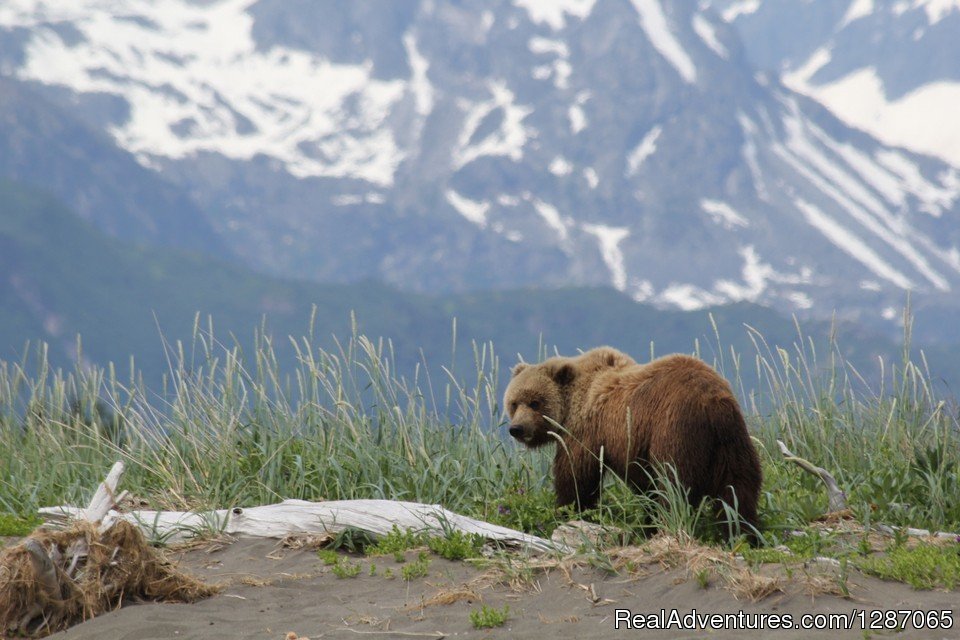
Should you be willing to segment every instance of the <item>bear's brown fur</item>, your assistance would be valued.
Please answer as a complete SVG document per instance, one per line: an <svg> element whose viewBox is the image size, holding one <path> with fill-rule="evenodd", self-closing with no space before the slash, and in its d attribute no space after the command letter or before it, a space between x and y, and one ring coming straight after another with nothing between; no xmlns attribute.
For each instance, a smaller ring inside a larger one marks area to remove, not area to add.
<svg viewBox="0 0 960 640"><path fill-rule="evenodd" d="M557 447L553 470L558 507L572 504L583 510L595 506L599 496L601 481L600 451L605 465L627 480L638 492L648 489L655 464L672 463L679 479L689 491L690 502L696 506L705 497L717 498L737 507L741 520L757 528L757 506L762 480L760 463L737 401L727 381L702 361L686 355L670 355L642 365L613 348L601 347L574 357L553 357L537 365L517 364L505 393L504 406L510 418L509 433L530 448L562 440L564 445ZM551 424L546 417L563 426L562 431Z"/></svg>

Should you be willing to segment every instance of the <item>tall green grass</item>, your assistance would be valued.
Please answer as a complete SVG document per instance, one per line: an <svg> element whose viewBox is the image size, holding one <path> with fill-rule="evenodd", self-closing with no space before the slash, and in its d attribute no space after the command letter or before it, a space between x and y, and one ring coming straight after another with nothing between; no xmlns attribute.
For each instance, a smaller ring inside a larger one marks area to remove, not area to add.
<svg viewBox="0 0 960 640"><path fill-rule="evenodd" d="M910 314L904 312L905 338L901 360L892 363L877 359L879 373L870 376L862 374L843 358L841 347L831 339L827 354L818 353L812 341L801 337L788 348L769 345L755 331L752 336L757 351L754 364L764 384L759 394L753 394L747 408L765 450L765 509L767 521L776 526L793 526L804 523L826 509L826 497L817 480L794 467L778 463L775 439L783 439L793 452L831 471L847 493L849 505L862 521L881 521L885 523L954 531L960 530L960 465L960 425L956 401L937 397L922 351L919 363L910 360Z"/></svg>
<svg viewBox="0 0 960 640"><path fill-rule="evenodd" d="M79 366L70 371L50 370L43 345L21 362L0 362L0 511L24 517L47 505L85 502L116 458L128 463L123 486L157 507L187 509L263 504L286 498L323 499L382 498L437 503L454 510L544 534L566 516L553 510L549 468L552 451L525 452L502 435L500 363L491 344L475 345L470 374L458 376L437 363L425 363L403 376L396 370L391 343L353 335L329 352L315 347L310 337L295 339L296 367L281 371L271 338L261 334L250 354L217 342L211 328L196 326L192 343L167 345L169 368L163 390L144 389L132 365L122 378L112 365L106 368ZM717 345L717 365L738 389L761 450L765 477L761 516L770 540L786 529L801 527L826 509L826 497L815 479L780 459L775 439L783 439L796 454L832 471L847 490L851 506L862 520L960 531L960 448L956 407L934 396L926 369L905 359L876 380L868 380L847 363L835 343L823 355L801 334L794 346L769 345L754 331L755 354L728 353ZM691 508L677 515L683 498L665 487L659 501L634 496L615 483L605 493L596 517L638 532L651 523L668 528L699 528L702 514ZM738 374L746 366L754 366L764 383L760 389L743 389Z"/></svg>

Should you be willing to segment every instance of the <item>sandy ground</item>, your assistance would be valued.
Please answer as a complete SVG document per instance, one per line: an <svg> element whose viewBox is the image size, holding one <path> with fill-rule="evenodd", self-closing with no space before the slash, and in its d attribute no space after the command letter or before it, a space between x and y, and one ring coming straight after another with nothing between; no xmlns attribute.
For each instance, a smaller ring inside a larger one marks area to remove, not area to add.
<svg viewBox="0 0 960 640"><path fill-rule="evenodd" d="M285 639L290 631L302 638L514 638L601 638L644 637L669 638L853 638L876 637L919 638L960 638L960 600L955 592L917 591L903 584L880 581L854 572L850 577L852 598L807 595L799 585L755 603L738 599L718 583L702 588L694 578L679 570L665 571L655 566L639 576L610 575L595 569L578 569L568 575L558 570L538 574L527 590L518 591L505 584L489 584L482 571L466 563L449 562L432 555L428 576L407 582L400 578L401 565L391 558L354 558L364 569L356 578L337 578L313 551L281 549L274 540L242 540L223 545L173 553L183 568L213 582L226 582L228 586L218 596L193 604L132 604L52 636L71 639L145 640L159 638ZM850 630L830 631L691 629L648 630L616 628L617 609L628 609L633 615L657 612L662 608L687 613L751 613L792 614L796 620L803 614L900 609L949 611L955 625L951 630L907 629L901 632L875 631L865 635L858 622ZM504 627L474 630L469 613L482 604L498 608L508 604L511 612ZM440 593L471 589L476 593L451 604L429 604L430 598ZM376 575L368 575L371 561L377 565ZM397 577L383 577L388 566Z"/></svg>

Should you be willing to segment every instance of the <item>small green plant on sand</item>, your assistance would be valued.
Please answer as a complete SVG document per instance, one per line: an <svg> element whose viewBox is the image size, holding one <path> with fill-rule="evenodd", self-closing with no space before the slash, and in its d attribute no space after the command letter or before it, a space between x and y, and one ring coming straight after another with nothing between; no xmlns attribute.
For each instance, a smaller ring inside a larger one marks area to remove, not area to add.
<svg viewBox="0 0 960 640"><path fill-rule="evenodd" d="M341 557L339 561L332 566L332 572L340 579L357 577L361 571L361 566L359 563L350 561L345 558Z"/></svg>
<svg viewBox="0 0 960 640"><path fill-rule="evenodd" d="M334 539L329 543L331 548L344 550L353 553L365 553L366 549L375 544L375 539L370 533L361 529L351 527L347 527L338 533Z"/></svg>
<svg viewBox="0 0 960 640"><path fill-rule="evenodd" d="M843 598L850 598L850 591L848 582L849 578L849 561L847 557L842 557L840 560L840 569L837 577L838 587Z"/></svg>
<svg viewBox="0 0 960 640"><path fill-rule="evenodd" d="M404 565L401 570L401 575L404 580L408 581L426 576L428 572L430 560L426 552L421 551L418 555L418 559L414 562Z"/></svg>
<svg viewBox="0 0 960 640"><path fill-rule="evenodd" d="M448 560L460 560L478 556L484 541L482 536L475 534L467 534L460 531L451 531L448 536L431 538L426 542L431 551Z"/></svg>
<svg viewBox="0 0 960 640"><path fill-rule="evenodd" d="M341 556L336 550L329 548L325 548L317 551L317 555L324 565L329 566L335 565L339 560Z"/></svg>
<svg viewBox="0 0 960 640"><path fill-rule="evenodd" d="M423 545L423 536L412 530L401 531L395 524L389 533L383 536L373 545L366 547L366 552L371 555L386 555L393 554L398 562L403 562L403 553L409 550Z"/></svg>
<svg viewBox="0 0 960 640"><path fill-rule="evenodd" d="M698 585L700 589L708 589L710 582L710 573L709 569L702 569L696 572L695 577Z"/></svg>
<svg viewBox="0 0 960 640"><path fill-rule="evenodd" d="M906 546L896 546L885 554L856 559L854 563L861 571L884 579L904 582L918 589L930 589L939 588L954 589L960 582L960 545L954 544L946 546L921 543L911 548Z"/></svg>
<svg viewBox="0 0 960 640"><path fill-rule="evenodd" d="M470 612L470 618L474 628L479 629L498 627L503 625L506 621L509 615L509 606L505 606L501 609L492 608L484 605L479 609L475 609Z"/></svg>
<svg viewBox="0 0 960 640"><path fill-rule="evenodd" d="M741 552L744 558L751 566L757 567L763 564L773 563L788 564L801 562L803 558L790 552L775 548L756 548L754 549L745 549Z"/></svg>

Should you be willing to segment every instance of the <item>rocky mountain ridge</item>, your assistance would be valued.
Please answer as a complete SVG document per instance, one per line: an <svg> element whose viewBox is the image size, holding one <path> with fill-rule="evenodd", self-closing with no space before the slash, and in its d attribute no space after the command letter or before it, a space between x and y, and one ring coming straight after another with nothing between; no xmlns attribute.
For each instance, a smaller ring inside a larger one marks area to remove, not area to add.
<svg viewBox="0 0 960 640"><path fill-rule="evenodd" d="M743 300L814 318L834 314L894 331L908 290L919 307L954 310L960 285L960 172L947 162L880 142L847 124L773 72L762 72L740 22L761 11L733 13L734 3L598 0L463 2L357 0L334 4L294 0L189 0L50 3L10 0L0 8L0 69L109 135L141 164L182 189L233 253L260 271L312 280L345 282L374 277L411 291L434 292L529 286L610 285L638 301L684 310Z"/></svg>

